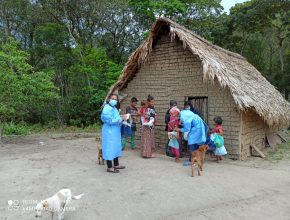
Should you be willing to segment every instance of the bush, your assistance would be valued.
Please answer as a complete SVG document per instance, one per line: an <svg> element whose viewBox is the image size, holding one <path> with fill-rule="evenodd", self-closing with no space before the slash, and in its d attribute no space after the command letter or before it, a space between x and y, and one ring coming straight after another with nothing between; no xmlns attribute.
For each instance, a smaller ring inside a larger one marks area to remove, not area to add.
<svg viewBox="0 0 290 220"><path fill-rule="evenodd" d="M4 126L4 130L3 134L6 135L27 135L35 133L42 133L51 132L56 133L77 132L99 132L101 128L101 124L94 124L83 127L72 126L60 125L55 121L52 121L46 125L39 124L35 124L31 125L24 122L17 123L17 124L13 122L6 123Z"/></svg>
<svg viewBox="0 0 290 220"><path fill-rule="evenodd" d="M15 122L9 122L11 123L6 123L4 126L4 135L27 135L31 133L30 129L28 125L26 123L22 122L18 124L13 123Z"/></svg>

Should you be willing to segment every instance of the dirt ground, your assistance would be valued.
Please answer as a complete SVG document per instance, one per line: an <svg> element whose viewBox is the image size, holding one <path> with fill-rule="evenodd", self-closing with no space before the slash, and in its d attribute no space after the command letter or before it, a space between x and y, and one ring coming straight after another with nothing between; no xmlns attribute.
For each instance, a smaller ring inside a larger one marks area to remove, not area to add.
<svg viewBox="0 0 290 220"><path fill-rule="evenodd" d="M199 220L226 220L230 219L241 220L290 220L290 158L275 163L258 158L251 158L246 161L234 161L227 159L220 164L207 160L201 177L190 177L190 168L182 166L182 163L176 164L172 159L158 153L154 159L143 159L139 157L139 150L126 150L120 162L128 167L117 174L110 174L105 171L106 167L96 164L97 157L96 144L93 135L81 136L67 135L58 135L32 136L22 138L14 138L6 141L5 146L0 148L0 220L22 220L35 219L33 209L36 202L51 196L63 187L67 187L72 189L73 194L86 193L82 200L73 200L64 218L68 220L133 220L137 219L176 220L194 219ZM49 219L49 214L45 213L41 219Z"/></svg>

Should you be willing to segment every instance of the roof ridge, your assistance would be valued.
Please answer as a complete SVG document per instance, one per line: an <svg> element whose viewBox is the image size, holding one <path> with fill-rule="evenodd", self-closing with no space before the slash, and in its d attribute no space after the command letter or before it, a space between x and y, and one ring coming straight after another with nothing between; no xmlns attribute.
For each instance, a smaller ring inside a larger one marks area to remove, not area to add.
<svg viewBox="0 0 290 220"><path fill-rule="evenodd" d="M221 47L213 44L213 43L198 35L184 27L185 26L180 25L177 23L168 18L164 17L160 17L156 22L160 21L164 21L165 22L170 24L168 25L173 25L180 29L181 29L189 34L193 36L204 43L213 48L217 50L225 53L230 56L232 56L239 59L247 61L246 60L246 58L239 54L228 50ZM155 24L154 25L155 27Z"/></svg>
<svg viewBox="0 0 290 220"><path fill-rule="evenodd" d="M113 92L121 90L126 87L136 74L144 63L148 60L154 46L154 42L162 32L162 28L169 28L169 34L173 39L180 40L184 48L188 47L192 53L201 58L201 64L203 75L203 80L213 82L216 80L222 88L227 87L239 109L243 111L250 109L254 110L264 121L270 127L285 127L290 125L290 103L286 101L276 88L251 64L245 58L238 54L234 53L215 45L194 33L182 26L167 18L159 18L152 27L149 35L145 41L131 54L118 80L110 89L108 95ZM269 106L268 99L271 95L276 99Z"/></svg>

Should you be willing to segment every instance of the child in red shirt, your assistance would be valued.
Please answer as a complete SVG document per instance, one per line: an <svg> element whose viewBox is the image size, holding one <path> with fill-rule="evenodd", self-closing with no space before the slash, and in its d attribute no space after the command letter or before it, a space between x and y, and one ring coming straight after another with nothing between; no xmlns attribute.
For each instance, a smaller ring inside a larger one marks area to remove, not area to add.
<svg viewBox="0 0 290 220"><path fill-rule="evenodd" d="M169 139L168 146L172 147L171 148L172 153L175 155L175 161L178 162L179 162L180 154L179 148L180 142L179 143L180 136L180 132L178 132L174 131L175 128L179 126L179 118L180 110L176 107L174 107L169 111L170 115L170 120L168 124L168 135Z"/></svg>
<svg viewBox="0 0 290 220"><path fill-rule="evenodd" d="M223 130L222 123L223 121L221 117L220 116L216 116L214 119L215 126L214 131L217 135L223 136ZM223 160L223 157L222 156L227 154L226 148L223 146L221 147L216 147L215 152L216 158L217 156L217 161Z"/></svg>
<svg viewBox="0 0 290 220"><path fill-rule="evenodd" d="M141 126L145 123L149 122L147 113L148 109L148 106L147 101L141 101L141 107L139 111L138 110L138 114L140 117L140 122Z"/></svg>

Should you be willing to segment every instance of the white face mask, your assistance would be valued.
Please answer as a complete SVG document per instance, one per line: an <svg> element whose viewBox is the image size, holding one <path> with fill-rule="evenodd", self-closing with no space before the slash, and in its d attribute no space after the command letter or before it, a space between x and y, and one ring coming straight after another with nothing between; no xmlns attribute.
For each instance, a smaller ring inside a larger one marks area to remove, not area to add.
<svg viewBox="0 0 290 220"><path fill-rule="evenodd" d="M190 107L186 107L185 110L190 110Z"/></svg>

